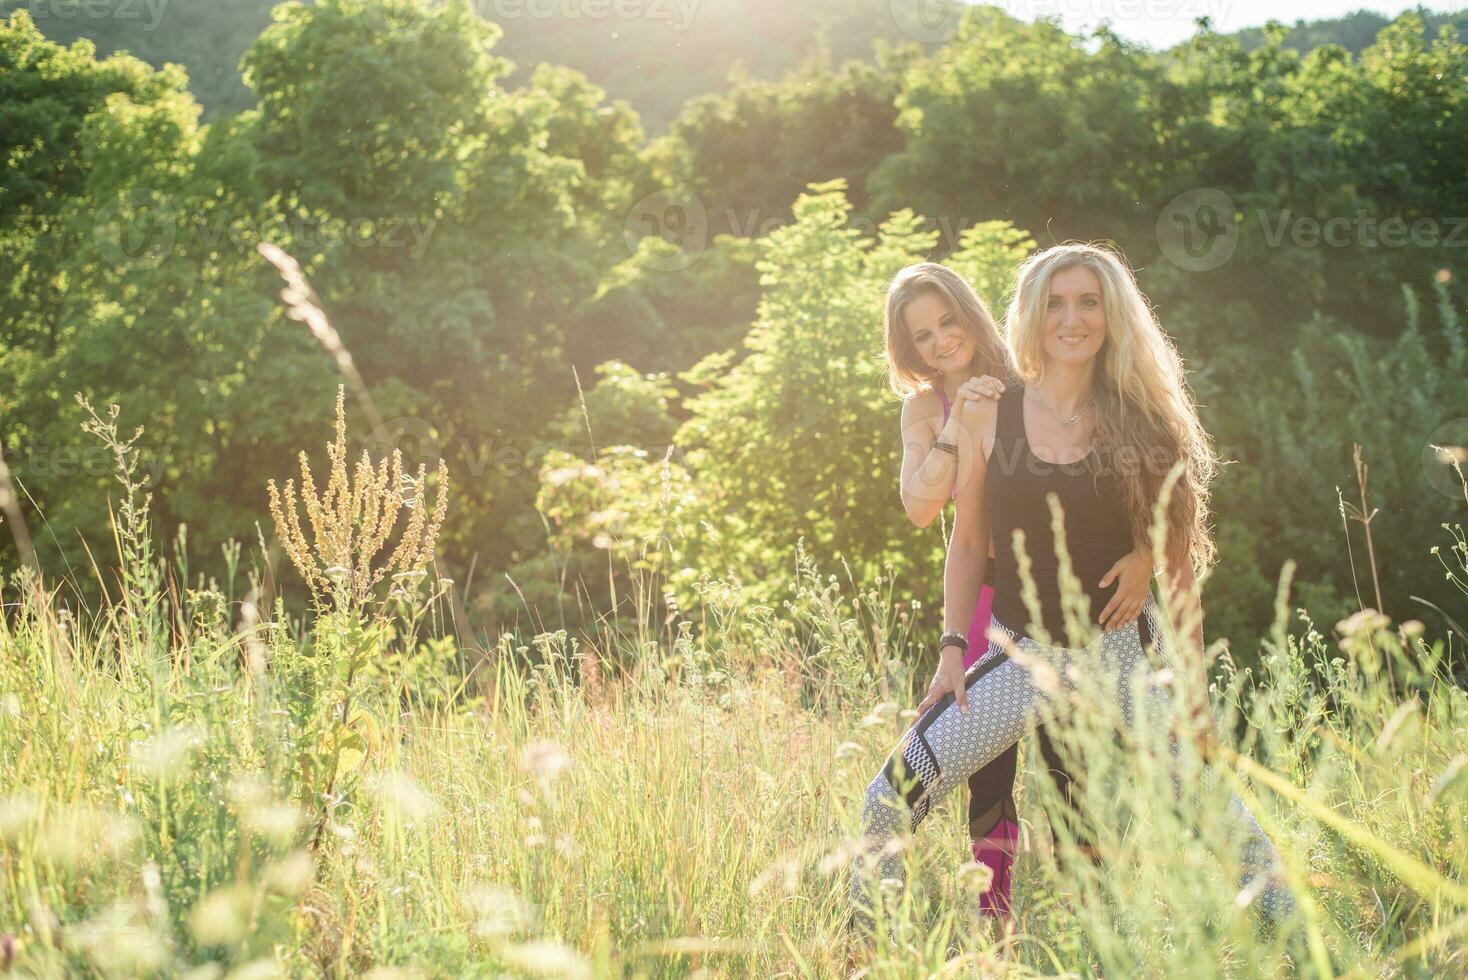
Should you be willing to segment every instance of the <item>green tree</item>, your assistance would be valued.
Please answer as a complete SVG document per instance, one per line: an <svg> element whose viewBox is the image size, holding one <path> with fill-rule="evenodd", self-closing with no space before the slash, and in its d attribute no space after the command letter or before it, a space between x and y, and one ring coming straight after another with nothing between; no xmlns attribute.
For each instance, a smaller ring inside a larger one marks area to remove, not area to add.
<svg viewBox="0 0 1468 980"><path fill-rule="evenodd" d="M758 274L754 267L759 246L751 240L718 234L705 248L693 253L675 254L675 249L651 238L641 239L627 257L603 273L594 293L580 302L567 329L568 358L584 375L608 359L621 359L643 371L679 371L712 353L733 347L748 329L758 298Z"/></svg>
<svg viewBox="0 0 1468 980"><path fill-rule="evenodd" d="M884 161L869 182L879 212L907 206L931 218L968 221L1003 219L1026 228L1043 228L1047 239L1090 238L1117 239L1139 220L1138 188L1149 186L1158 163L1154 102L1164 94L1156 57L1101 30L1092 44L1045 20L1028 25L992 6L967 10L953 39L932 55L906 69L897 99L897 124L906 136L904 148Z"/></svg>
<svg viewBox="0 0 1468 980"><path fill-rule="evenodd" d="M635 566L635 557L657 553L681 609L693 608L699 582L708 577L737 579L755 601L787 599L796 579L796 546L801 539L815 568L830 569L845 561L859 582L870 582L890 564L904 599L920 598L934 611L941 606L941 535L912 527L896 498L901 451L896 403L885 385L880 296L886 282L903 266L927 256L936 238L911 211L893 214L872 237L852 225L852 209L840 180L814 185L796 201L794 221L760 240L761 295L756 319L739 350L710 355L680 377L702 391L686 403L689 416L679 427L666 471L663 460L648 458L643 478L628 477L625 453L608 465L548 467L543 473L542 510L554 518L562 549L589 546L601 535L613 569ZM986 290L1004 286L1033 242L1002 221L970 229L951 262ZM606 533L605 483L610 472L618 475L617 509L628 514L659 515L627 523L619 536ZM662 551L647 548L653 526L670 542ZM663 493L677 505L670 518Z"/></svg>
<svg viewBox="0 0 1468 980"><path fill-rule="evenodd" d="M46 338L48 323L58 324L55 346L20 344L4 355L17 416L32 426L16 470L61 533L56 538L73 567L85 567L73 531L103 541L105 496L87 491L50 460L83 451L71 391L119 404L149 431L143 448L165 535L183 521L206 556L228 535L252 536L263 478L287 469L291 447L311 443L297 430L317 417L336 381L334 364L302 325L284 318L272 298L279 281L253 250L261 239L277 243L301 260L389 424L368 438L448 460L467 501L447 535L446 561L467 560L470 549L498 562L541 534L532 504L543 429L572 401L573 379L561 365L564 325L579 297L592 293L603 268L627 255L607 229L636 177L640 130L624 108L614 108L621 126L600 143L605 165L584 163L596 124L608 118L598 93L564 72L541 75L542 84L509 94L498 84L509 65L490 53L498 32L461 1L430 15L422 0L389 0L368 14L361 0L325 0L313 7L285 4L245 61L260 108L200 129L180 72L152 73L136 61L105 62L92 86L100 93L132 85L148 98L76 96L71 135L36 135L11 154L19 163L66 138L62 181L45 202L65 236L53 245L55 313L19 290L11 293L28 336ZM17 16L4 37L22 70L4 76L17 94L5 107L18 115L31 98L36 128L50 125L46 75L90 55L50 46ZM36 251L34 226L6 229ZM85 474L100 489L108 478L105 465ZM401 30L422 31L413 44L402 43Z"/></svg>
<svg viewBox="0 0 1468 980"><path fill-rule="evenodd" d="M1379 605L1363 526L1350 516L1361 511L1352 447L1359 445L1368 470L1368 509L1378 510L1369 527L1383 606L1392 619L1433 621L1439 613L1413 596L1450 611L1461 597L1435 564L1421 560L1443 538L1440 524L1421 515L1446 498L1462 501L1461 488L1446 466L1434 461L1431 444L1461 445L1468 433L1468 350L1461 315L1444 282L1437 281L1433 312L1421 311L1417 291L1403 286L1404 319L1397 337L1384 342L1321 316L1301 328L1302 341L1276 383L1238 400L1206 381L1198 391L1204 404L1230 406L1208 419L1224 454L1234 462L1223 468L1214 504L1220 519L1220 568L1207 590L1210 630L1246 644L1269 628L1269 598L1282 565L1290 559L1298 562L1299 599L1320 621L1332 623L1363 604Z"/></svg>
<svg viewBox="0 0 1468 980"><path fill-rule="evenodd" d="M700 197L714 231L754 238L789 220L793 201L808 184L838 178L846 179L856 211L865 211L869 201L865 188L867 175L902 145L894 104L903 57L897 54L885 55L879 65L853 61L833 69L828 55L810 59L778 81L745 79L725 95L707 95L691 100L672 122L669 133L648 149L667 182L683 187Z"/></svg>

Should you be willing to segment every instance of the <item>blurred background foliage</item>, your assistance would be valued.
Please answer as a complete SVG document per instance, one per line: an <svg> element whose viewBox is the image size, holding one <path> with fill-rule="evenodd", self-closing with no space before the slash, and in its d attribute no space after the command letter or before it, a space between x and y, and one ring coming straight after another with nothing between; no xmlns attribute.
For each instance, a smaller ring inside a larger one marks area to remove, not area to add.
<svg viewBox="0 0 1468 980"><path fill-rule="evenodd" d="M0 413L0 432L44 568L83 594L98 587L89 556L109 534L106 495L114 469L83 431L73 393L123 405L122 424L147 426L140 459L162 538L187 525L188 565L202 579L223 573L225 541L257 539L266 477L288 475L295 447L315 445L340 375L306 327L284 317L275 276L253 248L268 239L300 259L386 419L366 441L449 464L458 501L439 547L439 567L457 577L472 621L489 636L530 616L538 629L589 629L654 581L668 604L692 609L709 577L738 579L761 602L792 595L798 542L817 567L887 582L923 627L937 627L943 536L908 525L897 498L898 404L883 388L882 284L901 264L929 257L955 262L997 310L1014 266L1031 249L1074 237L1120 244L1189 362L1206 421L1229 460L1215 495L1222 560L1207 593L1210 631L1248 651L1265 631L1279 568L1293 557L1301 594L1325 623L1356 607L1365 529L1344 517L1336 486L1355 494L1354 443L1366 458L1384 608L1430 620L1452 587L1422 560L1448 481L1434 481L1427 447L1468 417L1463 326L1468 160L1463 15L1366 15L1222 35L1203 25L1187 43L1156 53L1101 29L1086 38L975 6L945 41L917 45L900 32L888 2L703 2L686 22L648 18L491 21L464 0L326 0L310 5L176 0L133 17L64 16L63 6L0 0ZM1157 229L1170 201L1197 188L1221 191L1236 208L1237 246L1228 261L1204 270L1170 262ZM1437 231L1383 246L1375 230L1391 219ZM1349 234L1328 243L1298 230L1334 218Z"/></svg>

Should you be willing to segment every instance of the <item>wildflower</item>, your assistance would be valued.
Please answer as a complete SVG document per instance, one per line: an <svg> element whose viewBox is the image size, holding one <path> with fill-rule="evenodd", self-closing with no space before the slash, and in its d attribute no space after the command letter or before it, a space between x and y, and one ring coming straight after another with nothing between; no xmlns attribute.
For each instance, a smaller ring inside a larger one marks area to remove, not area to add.
<svg viewBox="0 0 1468 980"><path fill-rule="evenodd" d="M36 855L66 866L80 867L99 860L120 858L130 849L137 835L137 829L132 822L111 813L86 807L74 807L56 814L50 814L36 841Z"/></svg>
<svg viewBox="0 0 1468 980"><path fill-rule="evenodd" d="M519 970L536 975L570 978L591 977L592 973L590 963L578 951L562 944L546 940L537 940L505 948L500 955L511 966Z"/></svg>
<svg viewBox="0 0 1468 980"><path fill-rule="evenodd" d="M248 928L253 901L251 889L240 885L232 885L212 892L192 909L189 920L190 929L196 940L205 945L223 946L237 942L244 937Z"/></svg>
<svg viewBox="0 0 1468 980"><path fill-rule="evenodd" d="M41 811L39 804L30 795L22 794L6 799L0 800L0 841L17 841L23 832L40 823Z"/></svg>
<svg viewBox="0 0 1468 980"><path fill-rule="evenodd" d="M296 807L290 804L276 801L262 783L247 778L239 778L231 786L231 795L241 823L246 830L268 841L280 844L290 843L305 821L304 814Z"/></svg>
<svg viewBox="0 0 1468 980"><path fill-rule="evenodd" d="M1468 755L1460 754L1453 758L1433 783L1428 792L1425 802L1426 806L1430 807L1434 805L1442 794L1446 790L1457 781L1458 777L1468 770Z"/></svg>
<svg viewBox="0 0 1468 980"><path fill-rule="evenodd" d="M434 560L434 548L447 508L448 475L445 462L438 460L437 497L431 514L421 489L427 482L426 466L419 464L416 476L404 474L401 452L395 450L391 457L374 462L366 449L349 474L347 459L344 387L338 386L335 440L326 447L329 463L327 484L319 494L304 451L300 455L301 482L298 496L294 479L278 489L273 479L267 483L272 519L286 553L320 603L329 597L340 603L362 605L388 573L422 572ZM408 514L395 546L379 561L379 555L392 537L401 510ZM303 508L310 528L309 538L299 518Z"/></svg>
<svg viewBox="0 0 1468 980"><path fill-rule="evenodd" d="M823 856L817 864L817 868L820 874L827 876L842 872L850 865L851 861L863 853L866 845L864 838L858 837L844 841L834 850Z"/></svg>
<svg viewBox="0 0 1468 980"><path fill-rule="evenodd" d="M1384 752L1390 747L1398 732L1407 721L1419 711L1420 707L1419 702L1414 699L1403 702L1383 727L1377 741L1380 750Z"/></svg>
<svg viewBox="0 0 1468 980"><path fill-rule="evenodd" d="M1336 624L1336 629L1342 636L1349 637L1362 632L1373 633L1386 628L1390 623L1390 619L1383 614L1373 609L1362 609Z"/></svg>
<svg viewBox="0 0 1468 980"><path fill-rule="evenodd" d="M558 744L550 740L540 740L526 746L522 754L522 766L539 778L546 781L554 780L569 766L571 761Z"/></svg>
<svg viewBox="0 0 1468 980"><path fill-rule="evenodd" d="M978 862L965 862L958 872L957 879L960 888L978 893L988 892L993 882L993 869L986 865Z"/></svg>
<svg viewBox="0 0 1468 980"><path fill-rule="evenodd" d="M314 864L308 852L304 850L297 850L270 865L264 872L264 881L266 886L275 893L287 896L296 896L309 884L314 873Z"/></svg>
<svg viewBox="0 0 1468 980"><path fill-rule="evenodd" d="M183 762L189 751L202 743L203 739L201 732L194 726L185 725L169 729L146 741L134 744L132 754L134 767L142 773L158 779L169 774Z"/></svg>
<svg viewBox="0 0 1468 980"><path fill-rule="evenodd" d="M376 788L389 816L406 823L420 822L431 816L437 807L436 800L412 779L402 773L391 772L383 775L378 779Z"/></svg>
<svg viewBox="0 0 1468 980"><path fill-rule="evenodd" d="M1053 665L1038 657L1021 651L1017 645L1013 645L1009 651L1010 659L1029 673L1033 686L1043 694L1052 695L1060 691L1060 674Z"/></svg>

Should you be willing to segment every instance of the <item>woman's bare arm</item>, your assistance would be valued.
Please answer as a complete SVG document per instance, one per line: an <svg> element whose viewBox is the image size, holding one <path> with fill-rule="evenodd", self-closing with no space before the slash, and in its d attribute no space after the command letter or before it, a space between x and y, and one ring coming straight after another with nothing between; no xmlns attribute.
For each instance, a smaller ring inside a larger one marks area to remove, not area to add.
<svg viewBox="0 0 1468 980"><path fill-rule="evenodd" d="M989 560L990 522L985 491L986 447L992 444L998 403L982 399L964 401L954 415L964 427L959 445L955 523L946 554L944 576L944 630L966 634L979 599ZM927 695L918 708L920 714L951 691L960 709L967 711L967 693L964 685L963 652L957 645L940 649L940 663Z"/></svg>
<svg viewBox="0 0 1468 980"><path fill-rule="evenodd" d="M932 443L940 434L937 415L922 415L918 406L923 395L916 395L904 401L901 411L903 450L900 485L900 496L909 519L919 527L925 527L935 519L952 493L954 475L957 470L957 460L952 454L932 448ZM957 413L952 413L941 431L943 441L954 442L958 424Z"/></svg>
<svg viewBox="0 0 1468 980"><path fill-rule="evenodd" d="M936 517L953 493L957 465L953 454L931 448L935 437L951 444L958 444L965 428L957 407L953 409L940 431L937 413L933 411L932 399L924 393L909 398L903 403L901 417L903 452L900 492L905 511L914 524L924 528ZM957 406L971 399L997 400L1005 389L1003 382L989 375L971 378L960 386L956 399Z"/></svg>
<svg viewBox="0 0 1468 980"><path fill-rule="evenodd" d="M945 561L944 618L946 628L965 633L979 599L988 563L990 547L990 520L985 489L986 459L984 448L992 439L997 415L997 403L985 400L963 402L956 414L965 426L965 436L959 444L959 471L954 478L957 485L955 521Z"/></svg>

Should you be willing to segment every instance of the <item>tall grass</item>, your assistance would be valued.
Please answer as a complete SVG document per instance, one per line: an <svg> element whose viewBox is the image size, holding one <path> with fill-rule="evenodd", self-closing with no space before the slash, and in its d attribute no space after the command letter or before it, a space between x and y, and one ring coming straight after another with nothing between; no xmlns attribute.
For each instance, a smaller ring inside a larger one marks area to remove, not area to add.
<svg viewBox="0 0 1468 980"><path fill-rule="evenodd" d="M28 568L9 576L0 644L0 961L7 971L34 976L499 975L954 975L1448 975L1464 973L1468 859L1468 700L1453 680L1448 643L1367 610L1327 634L1289 603L1287 574L1260 671L1232 671L1225 657L1209 692L1223 730L1216 785L1196 778L1198 761L1184 752L1181 797L1165 749L1121 727L1097 698L1058 733L1085 773L1086 830L1105 860L1078 861L1067 830L1047 823L1049 782L1025 778L1026 851L1021 858L1012 935L980 922L960 804L945 804L905 844L911 871L890 932L869 952L846 934L845 884L863 788L909 721L916 645L888 595L800 564L799 599L779 610L749 605L730 583L708 582L702 623L621 635L597 686L582 683L586 646L564 633L500 637L467 673L451 637L418 635L442 589L353 590L363 580L323 573L328 602L309 623L291 622L280 599L261 607L259 573L242 599L213 583L171 589L187 575L151 554L146 502L130 496L128 450L111 417L94 416L94 432L115 448L123 490L116 541L119 588L98 608L73 612ZM1274 932L1259 929L1237 887L1224 794L1238 788L1282 851L1302 908L1296 921ZM1468 586L1468 554L1455 524L1436 560ZM638 615L660 624L652 586Z"/></svg>
<svg viewBox="0 0 1468 980"><path fill-rule="evenodd" d="M1440 976L1464 973L1468 910L1468 707L1451 641L1366 608L1327 634L1290 602L1287 567L1259 671L1238 671L1220 644L1211 687L1183 665L1154 665L1181 705L1206 697L1221 722L1206 770L1189 740L1176 761L1157 734L1125 727L1104 694L1078 684L1074 709L1051 733L1084 778L1079 829L1044 817L1061 811L1050 783L1027 772L1021 791L1025 834L1011 931L977 918L978 889L959 802L944 804L902 845L910 873L874 950L847 933L847 883L865 786L914 716L916 665L924 650L887 574L868 584L821 569L797 546L794 599L774 609L733 582L705 575L696 612L668 603L663 562L628 562L629 605L587 638L554 631L461 640L452 583L435 574L432 545L446 508L447 473L406 475L395 458L347 464L342 396L321 493L303 455L301 486L269 487L277 536L312 600L305 620L289 616L262 539L240 586L241 546L226 545L227 582L190 582L186 562L160 558L136 469L138 432L122 439L115 407L85 426L112 451L118 478L112 554L95 565L105 599L81 609L28 563L0 580L0 972L31 976L830 976L999 975L1222 976L1267 974ZM1279 847L1301 911L1281 929L1261 929L1238 885L1237 830L1223 802L1237 790ZM284 253L265 252L287 281L285 300L342 367L371 422L377 410L299 269ZM1432 557L1468 596L1468 539L1455 521ZM630 553L672 552L679 536L665 528ZM1104 858L1095 865L1078 855L1073 830L1082 829ZM14 533L24 534L11 497L0 496Z"/></svg>

